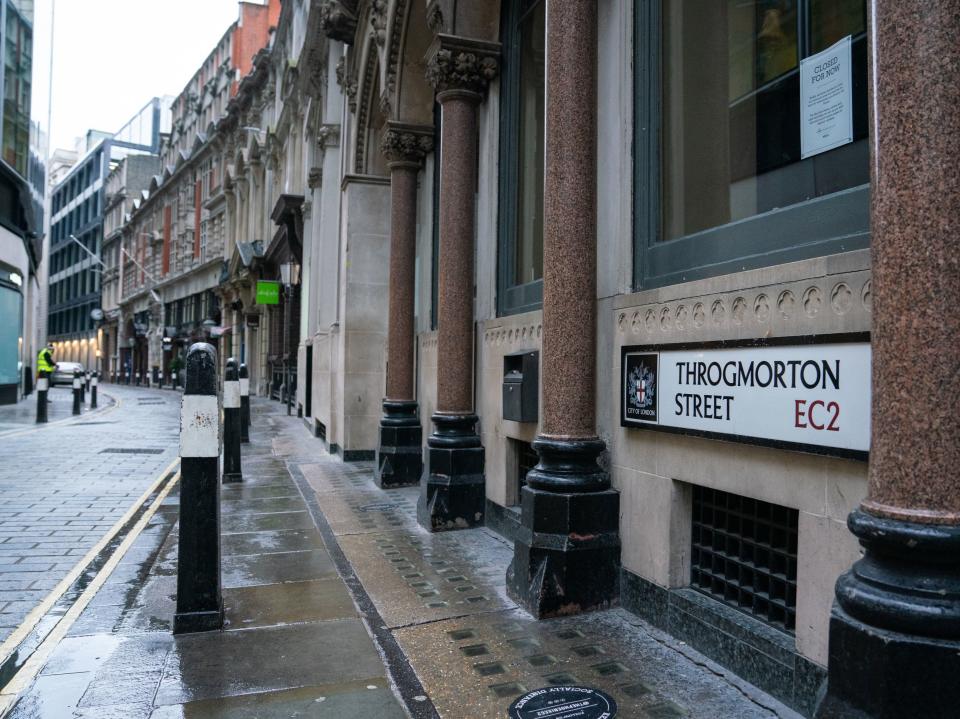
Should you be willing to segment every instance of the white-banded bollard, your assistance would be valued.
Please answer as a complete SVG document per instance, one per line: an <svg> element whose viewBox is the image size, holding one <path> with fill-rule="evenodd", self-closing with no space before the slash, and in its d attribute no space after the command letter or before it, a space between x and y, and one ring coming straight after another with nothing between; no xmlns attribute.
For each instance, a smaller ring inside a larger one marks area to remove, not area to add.
<svg viewBox="0 0 960 719"><path fill-rule="evenodd" d="M47 400L49 385L49 372L41 370L38 377L37 384L37 406L36 423L48 423L48 400Z"/></svg>
<svg viewBox="0 0 960 719"><path fill-rule="evenodd" d="M226 369L223 390L224 437L223 483L242 481L241 454L241 448L240 387L237 364L235 358L229 358L226 364Z"/></svg>
<svg viewBox="0 0 960 719"><path fill-rule="evenodd" d="M97 400L99 373L95 371L90 379L90 408L95 409L98 407Z"/></svg>
<svg viewBox="0 0 960 719"><path fill-rule="evenodd" d="M141 377L139 369L136 373L136 386L140 387L141 381Z"/></svg>
<svg viewBox="0 0 960 719"><path fill-rule="evenodd" d="M171 389L178 389L178 373L174 370L171 374Z"/></svg>
<svg viewBox="0 0 960 719"><path fill-rule="evenodd" d="M86 403L86 392L88 388L89 378L89 372L85 372L81 374L80 397L81 406Z"/></svg>
<svg viewBox="0 0 960 719"><path fill-rule="evenodd" d="M158 372L158 387L159 389L163 389L163 383L164 377L162 369Z"/></svg>
<svg viewBox="0 0 960 719"><path fill-rule="evenodd" d="M247 367L245 363L241 363L239 370L239 379L241 410L241 443L249 443L250 409L249 386L249 375Z"/></svg>
<svg viewBox="0 0 960 719"><path fill-rule="evenodd" d="M79 369L75 369L72 382L73 394L73 402L72 415L81 415L81 396L82 386L81 373Z"/></svg>
<svg viewBox="0 0 960 719"><path fill-rule="evenodd" d="M85 371L85 391L89 392L91 385L92 371Z"/></svg>
<svg viewBox="0 0 960 719"><path fill-rule="evenodd" d="M216 355L214 348L207 343L195 343L188 351L186 363L186 387L181 403L180 447L181 476L176 608L173 630L174 634L221 629L223 624L223 609L221 583L219 457L221 449L220 410L217 396Z"/></svg>

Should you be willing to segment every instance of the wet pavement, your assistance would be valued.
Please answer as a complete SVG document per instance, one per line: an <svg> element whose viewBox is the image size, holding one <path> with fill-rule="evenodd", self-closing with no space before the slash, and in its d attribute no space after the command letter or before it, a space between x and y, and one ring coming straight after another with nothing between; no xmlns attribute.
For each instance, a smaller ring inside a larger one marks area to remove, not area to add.
<svg viewBox="0 0 960 719"><path fill-rule="evenodd" d="M415 523L416 487L383 491L374 486L371 463L346 464L326 455L297 418L288 418L278 403L254 400L250 444L243 447L244 483L221 487L224 604L227 624L223 632L171 636L176 586L176 495L168 496L101 589L73 625L9 716L19 719L225 717L448 717L457 719L506 717L509 704L525 692L546 686L572 684L599 688L616 698L621 718L660 719L679 717L756 719L799 715L623 609L536 622L507 598L503 578L513 550L507 541L486 528L430 535Z"/></svg>
<svg viewBox="0 0 960 719"><path fill-rule="evenodd" d="M35 425L35 400L0 408L0 487L0 643L7 639L82 561L138 501L166 466L177 458L179 393L138 391L125 388L101 387L98 399L100 410L89 411L87 403L83 416L72 418L72 389L58 387L51 390L50 424ZM0 652L0 664L8 655L9 647Z"/></svg>

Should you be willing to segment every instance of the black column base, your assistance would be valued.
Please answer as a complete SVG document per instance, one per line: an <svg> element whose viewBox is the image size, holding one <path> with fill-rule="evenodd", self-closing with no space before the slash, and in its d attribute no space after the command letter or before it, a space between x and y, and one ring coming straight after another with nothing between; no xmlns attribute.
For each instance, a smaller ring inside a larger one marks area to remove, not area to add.
<svg viewBox="0 0 960 719"><path fill-rule="evenodd" d="M426 479L422 484L417 510L418 522L431 532L465 529L483 525L485 508L485 456L481 441L474 428L478 419L476 415L450 415L437 413L431 416L436 428L428 439L428 468Z"/></svg>
<svg viewBox="0 0 960 719"><path fill-rule="evenodd" d="M619 532L619 493L609 488L609 479L595 461L605 446L601 440L577 440L561 441L538 438L533 445L541 457L537 467L529 472L521 496L522 520L506 582L508 596L538 619L609 608L619 603L620 547Z"/></svg>
<svg viewBox="0 0 960 719"><path fill-rule="evenodd" d="M377 485L383 489L419 484L423 468L422 453L422 428L419 420L417 402L385 399L383 405L384 415L381 419L375 469L375 480Z"/></svg>
<svg viewBox="0 0 960 719"><path fill-rule="evenodd" d="M960 704L960 641L939 640L880 629L858 621L835 605L830 620L829 674L826 694L814 714L817 719L945 719L957 717Z"/></svg>
<svg viewBox="0 0 960 719"><path fill-rule="evenodd" d="M174 617L173 634L178 634L220 630L223 626L223 609L219 611L209 611L182 613L175 613Z"/></svg>
<svg viewBox="0 0 960 719"><path fill-rule="evenodd" d="M814 715L819 719L846 717L869 719L898 719L902 717L946 718L956 716L960 702L960 581L960 526L928 525L878 517L858 509L849 516L848 525L866 551L864 557L837 580L835 605L831 617L827 692Z"/></svg>

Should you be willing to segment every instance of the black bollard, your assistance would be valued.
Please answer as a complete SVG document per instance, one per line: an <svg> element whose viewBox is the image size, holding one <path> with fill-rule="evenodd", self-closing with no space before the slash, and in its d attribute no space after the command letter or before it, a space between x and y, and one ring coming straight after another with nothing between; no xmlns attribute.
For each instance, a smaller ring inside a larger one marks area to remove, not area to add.
<svg viewBox="0 0 960 719"><path fill-rule="evenodd" d="M88 370L85 374L85 391L89 392L90 390L91 384L92 372Z"/></svg>
<svg viewBox="0 0 960 719"><path fill-rule="evenodd" d="M80 393L80 401L81 405L86 404L86 391L88 387L89 377L89 373L85 373L81 376Z"/></svg>
<svg viewBox="0 0 960 719"><path fill-rule="evenodd" d="M223 478L224 483L242 481L240 438L241 431L240 388L236 359L229 358L226 365L225 380L223 384L224 441Z"/></svg>
<svg viewBox="0 0 960 719"><path fill-rule="evenodd" d="M176 371L172 371L171 376L171 389L178 389L178 374Z"/></svg>
<svg viewBox="0 0 960 719"><path fill-rule="evenodd" d="M97 401L97 391L99 375L99 372L94 372L90 380L90 390L91 394L90 399L90 408L95 410L98 406Z"/></svg>
<svg viewBox="0 0 960 719"><path fill-rule="evenodd" d="M136 386L140 387L141 382L141 378L140 373L138 370L136 373Z"/></svg>
<svg viewBox="0 0 960 719"><path fill-rule="evenodd" d="M241 410L241 443L250 443L249 433L250 419L249 380L249 375L247 367L245 363L241 363L239 371L239 379Z"/></svg>
<svg viewBox="0 0 960 719"><path fill-rule="evenodd" d="M164 377L163 372L161 369L158 373L158 387L159 389L163 389L163 383Z"/></svg>
<svg viewBox="0 0 960 719"><path fill-rule="evenodd" d="M49 372L41 370L37 382L37 406L36 423L48 423L48 400L47 400L49 385Z"/></svg>
<svg viewBox="0 0 960 719"><path fill-rule="evenodd" d="M195 343L188 351L186 363L186 388L181 401L180 453L181 465L180 511L176 606L174 634L222 629L223 609L221 583L219 458L220 450L220 416L217 396L216 355L213 347L205 343Z"/></svg>
<svg viewBox="0 0 960 719"><path fill-rule="evenodd" d="M75 369L72 382L73 394L73 404L72 415L81 415L81 397L82 387L81 374L79 369Z"/></svg>

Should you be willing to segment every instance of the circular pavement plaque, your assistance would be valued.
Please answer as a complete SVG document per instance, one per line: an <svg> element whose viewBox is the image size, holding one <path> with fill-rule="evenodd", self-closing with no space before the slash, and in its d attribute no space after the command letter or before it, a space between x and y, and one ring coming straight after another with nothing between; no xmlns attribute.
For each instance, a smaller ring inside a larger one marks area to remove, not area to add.
<svg viewBox="0 0 960 719"><path fill-rule="evenodd" d="M556 686L538 689L519 698L510 705L508 716L512 719L613 719L617 714L617 705L613 698L598 689L574 686Z"/></svg>

